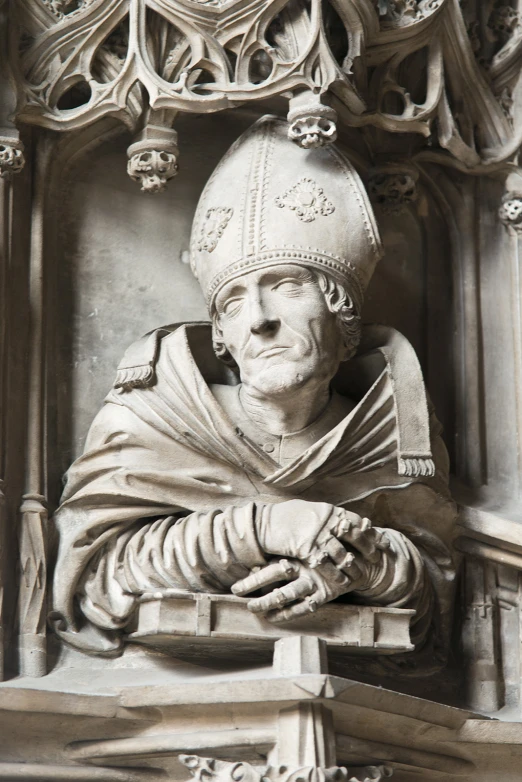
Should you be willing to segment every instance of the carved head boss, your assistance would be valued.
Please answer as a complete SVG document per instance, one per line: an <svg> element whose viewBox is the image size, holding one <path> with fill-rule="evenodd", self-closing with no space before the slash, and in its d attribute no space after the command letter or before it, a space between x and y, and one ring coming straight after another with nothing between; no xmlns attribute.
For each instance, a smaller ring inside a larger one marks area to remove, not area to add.
<svg viewBox="0 0 522 782"><path fill-rule="evenodd" d="M329 280L340 284L348 296L348 303L355 318L360 315L364 294L382 250L374 217L364 186L350 162L333 145L305 151L288 140L286 123L274 117L263 117L236 141L218 165L202 193L195 216L191 244L191 267L203 290L215 327L228 318L232 328L218 335L240 365L242 377L247 370L248 348L243 352L239 343L233 351L230 338L240 330L240 318L233 320L247 298L249 309L249 329L262 331L270 336L265 342L271 358L288 347L282 327L280 337L276 338L281 307L294 334L316 331L319 353L334 353L331 336L317 308L315 322L313 292L309 284L309 299L300 310L295 304L292 285L310 283L322 276L322 293L313 285L323 304ZM263 299L259 290L276 291L286 294ZM334 363L344 356L332 355ZM330 300L335 299L335 292L330 290ZM289 360L288 351L282 358Z"/></svg>

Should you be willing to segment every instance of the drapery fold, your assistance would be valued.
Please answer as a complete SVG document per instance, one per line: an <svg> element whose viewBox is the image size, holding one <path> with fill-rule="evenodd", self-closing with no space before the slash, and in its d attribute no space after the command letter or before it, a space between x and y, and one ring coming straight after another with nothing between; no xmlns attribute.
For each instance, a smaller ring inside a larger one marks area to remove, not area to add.
<svg viewBox="0 0 522 782"><path fill-rule="evenodd" d="M250 503L277 503L294 498L330 503L370 517L374 525L397 530L419 551L433 591L435 633L438 638L447 637L455 569L450 549L456 512L447 490L447 458L435 416L418 417L430 436L430 453L426 453L424 430L424 456L434 459L435 475L400 475L398 450L404 402L397 403L397 377L409 368L396 359L392 373L389 362L375 360L375 338L368 353L357 356L358 377L365 376L366 386L353 392L357 404L348 416L297 459L282 468L252 442L227 415L211 393L206 361L200 357L202 342L211 351L210 327L182 325L155 344L154 382L148 387L111 391L90 430L85 452L70 468L61 506L55 516L60 541L55 571L52 621L58 633L67 641L84 649L109 654L121 651L121 633L132 597L123 588L113 617L89 597L88 580L108 578L111 568L128 568L122 583L139 582L124 554L125 543L145 537L139 530L146 525L167 542L175 521L193 512L213 518L212 514L245 508ZM343 393L349 393L350 367L342 367L334 384ZM209 575L208 591L227 584ZM401 353L399 342L405 338L394 332L394 356ZM158 565L158 573L174 565L168 558ZM237 565L242 574L249 561Z"/></svg>

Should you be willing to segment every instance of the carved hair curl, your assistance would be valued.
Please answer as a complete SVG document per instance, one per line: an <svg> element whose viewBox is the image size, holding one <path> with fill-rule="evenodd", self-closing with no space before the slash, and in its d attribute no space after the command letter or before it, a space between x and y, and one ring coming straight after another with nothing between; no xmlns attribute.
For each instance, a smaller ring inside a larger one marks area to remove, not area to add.
<svg viewBox="0 0 522 782"><path fill-rule="evenodd" d="M315 270L309 270L323 293L329 311L336 315L339 328L343 337L344 343L347 350L344 360L351 358L355 353L361 337L361 319L350 295L344 286L324 272ZM213 348L217 357L231 368L237 369L237 364L225 345L217 311L214 307L211 314L212 320Z"/></svg>

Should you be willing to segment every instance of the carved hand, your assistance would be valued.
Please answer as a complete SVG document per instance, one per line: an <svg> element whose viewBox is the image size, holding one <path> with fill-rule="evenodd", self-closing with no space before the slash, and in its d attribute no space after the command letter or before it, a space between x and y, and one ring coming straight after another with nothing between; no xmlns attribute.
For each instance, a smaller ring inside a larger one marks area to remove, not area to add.
<svg viewBox="0 0 522 782"><path fill-rule="evenodd" d="M336 513L336 523L332 528L332 533L336 538L349 546L362 556L365 562L375 564L381 559L383 551L387 551L390 547L390 542L384 529L372 526L371 521L347 510L337 508ZM347 567L342 567L345 572Z"/></svg>
<svg viewBox="0 0 522 782"><path fill-rule="evenodd" d="M268 554L296 559L313 567L329 560L347 573L354 559L354 554L347 549L344 543L370 563L377 563L383 551L390 547L384 531L373 527L368 519L363 519L358 515L326 503L318 503L295 499L282 503L265 506L256 522L256 528L260 546Z"/></svg>
<svg viewBox="0 0 522 782"><path fill-rule="evenodd" d="M372 572L380 571L378 565L390 545L385 530L374 528L369 520L348 511L324 504L295 500L270 507L263 531L262 545L285 550L292 558L274 561L231 587L234 594L243 596L262 588L275 587L267 594L249 601L248 608L255 613L264 613L272 622L283 622L315 612L320 606L347 592L371 587ZM275 586L282 581L288 582L284 586ZM348 551L343 542L352 550Z"/></svg>
<svg viewBox="0 0 522 782"><path fill-rule="evenodd" d="M330 562L325 562L313 568L298 561L282 559L271 563L232 586L232 593L243 596L259 589L269 587L284 581L289 582L284 585L273 589L267 595L249 600L248 609L254 613L263 613L272 622L283 622L315 612L321 606L353 588L351 580Z"/></svg>
<svg viewBox="0 0 522 782"><path fill-rule="evenodd" d="M329 557L334 561L344 561L347 553L345 548L335 536L332 530L339 525L335 506L328 504L294 499L282 503L265 505L256 521L256 529L260 546L266 554L293 558L311 564Z"/></svg>

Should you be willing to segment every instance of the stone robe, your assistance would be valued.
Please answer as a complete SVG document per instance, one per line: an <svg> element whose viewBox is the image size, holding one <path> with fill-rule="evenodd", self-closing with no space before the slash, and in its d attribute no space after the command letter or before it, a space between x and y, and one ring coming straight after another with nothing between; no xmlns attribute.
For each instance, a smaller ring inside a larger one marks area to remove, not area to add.
<svg viewBox="0 0 522 782"><path fill-rule="evenodd" d="M451 612L455 570L451 546L456 511L447 489L448 471L447 456L435 417L423 411L417 361L407 340L392 329L377 328L370 341L363 339L360 356L341 366L333 384L336 392L355 401L352 411L303 452L287 459L281 467L229 417L209 388L213 384L238 384L238 378L213 356L209 324L187 324L157 332L133 349L103 407L92 424L84 454L70 468L61 506L55 517L60 542L55 571L53 625L63 640L84 650L104 654L120 653L123 633L140 590L177 587L201 591L227 592L233 582L247 575L252 565L266 562L252 531L249 539L226 539L215 522L217 513L252 515L253 506L296 499L330 503L369 517L374 525L400 531L412 544L404 559L420 558L432 588L428 606L420 606L418 590L404 588L395 603L392 595L385 603L419 610L421 616L412 636L419 647L429 638L432 660L442 660ZM435 475L410 474L425 472L413 458L403 451L406 441L417 438L424 425L427 432ZM176 538L176 519L198 512L198 539ZM195 553L203 547L209 572L202 572ZM396 347L385 350L384 342Z"/></svg>

